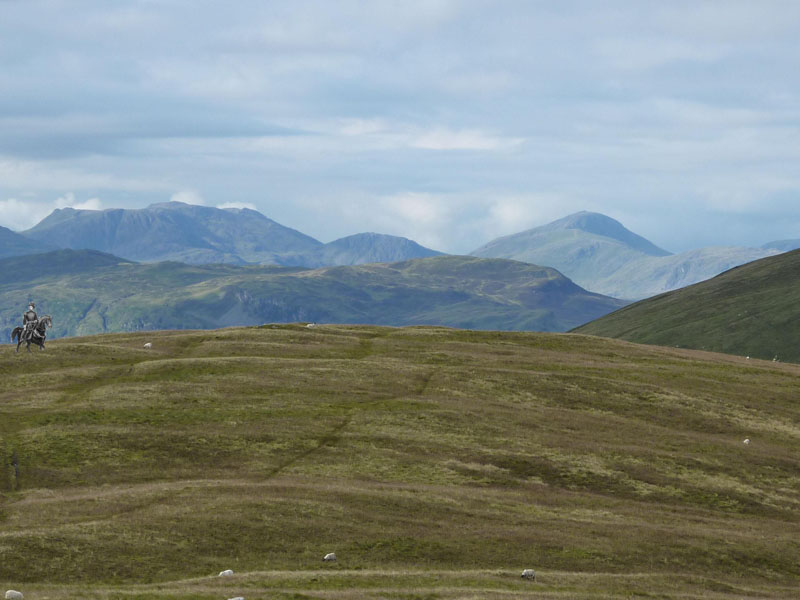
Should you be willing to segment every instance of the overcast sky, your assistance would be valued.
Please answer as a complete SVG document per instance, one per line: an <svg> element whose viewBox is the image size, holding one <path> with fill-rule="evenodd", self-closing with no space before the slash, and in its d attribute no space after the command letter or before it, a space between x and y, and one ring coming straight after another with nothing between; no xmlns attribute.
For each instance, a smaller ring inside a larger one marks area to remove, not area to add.
<svg viewBox="0 0 800 600"><path fill-rule="evenodd" d="M213 206L250 206L281 223L325 241L366 230L401 235L442 251L465 253L500 235L514 233L584 209L605 213L666 249L677 251L708 245L758 245L777 238L800 238L800 1L657 1L413 0L221 1L0 0L0 224L18 230L30 227L56 207L137 208L173 199Z"/></svg>

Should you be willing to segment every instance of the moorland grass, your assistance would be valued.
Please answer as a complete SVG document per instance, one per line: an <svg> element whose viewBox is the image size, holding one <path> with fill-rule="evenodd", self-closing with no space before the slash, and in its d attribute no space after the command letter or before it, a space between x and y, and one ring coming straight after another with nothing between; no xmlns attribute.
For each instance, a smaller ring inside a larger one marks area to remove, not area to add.
<svg viewBox="0 0 800 600"><path fill-rule="evenodd" d="M797 403L799 367L573 335L463 331L451 329L278 325L210 331L168 331L57 340L41 353L0 352L0 586L26 588L28 598L363 598L572 597L793 598L800 581L800 414ZM520 581L518 572L530 566L540 572L537 583ZM210 577L227 567L241 574L228 581ZM338 563L322 565L321 556L335 550Z"/></svg>

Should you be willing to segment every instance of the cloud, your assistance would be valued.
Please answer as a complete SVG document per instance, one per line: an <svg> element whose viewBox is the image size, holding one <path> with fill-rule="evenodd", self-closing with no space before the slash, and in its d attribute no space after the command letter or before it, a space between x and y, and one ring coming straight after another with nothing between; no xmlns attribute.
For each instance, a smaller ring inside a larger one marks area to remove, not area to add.
<svg viewBox="0 0 800 600"><path fill-rule="evenodd" d="M82 201L76 200L75 193L68 192L51 202L43 201L38 201L34 199L20 200L16 198L10 198L0 202L0 225L4 226L16 231L21 231L31 228L55 210L68 207L80 210L103 210L103 204L99 198L92 198Z"/></svg>
<svg viewBox="0 0 800 600"><path fill-rule="evenodd" d="M256 206L252 203L244 202L227 202L215 206L220 209L227 209L231 208L236 209L248 209L256 211L258 210Z"/></svg>
<svg viewBox="0 0 800 600"><path fill-rule="evenodd" d="M412 140L410 145L414 147L435 150L483 150L492 151L512 148L521 144L524 140L520 138L498 136L477 130L463 130L457 131L441 128L437 128L421 135Z"/></svg>
<svg viewBox="0 0 800 600"><path fill-rule="evenodd" d="M68 192L62 197L60 197L54 202L55 208L65 208L70 207L79 210L102 210L102 201L98 198L91 198L81 202L77 202L74 193Z"/></svg>
<svg viewBox="0 0 800 600"><path fill-rule="evenodd" d="M206 205L205 201L200 194L192 190L182 190L175 193L170 197L170 201L194 205L204 206Z"/></svg>
<svg viewBox="0 0 800 600"><path fill-rule="evenodd" d="M235 185L237 206L256 205L266 214L312 234L352 233L370 228L420 239L443 250L466 251L494 236L530 227L584 208L615 216L633 215L643 234L674 250L672 226L692 233L680 243L699 246L720 236L722 228L705 221L724 213L761 236L767 226L753 215L769 215L774 237L795 237L791 198L795 198L800 114L800 49L795 40L800 21L800 4L784 0L675 2L610 0L606 3L476 2L470 0L342 1L308 0L280 3L246 0L230 5L208 0L117 4L93 0L73 2L5 2L0 27L0 90L0 192L0 221L22 228L43 211L52 210L55 196L88 208L111 206L134 207L172 195L178 201L222 206ZM72 190L80 199L68 200L63 191Z"/></svg>

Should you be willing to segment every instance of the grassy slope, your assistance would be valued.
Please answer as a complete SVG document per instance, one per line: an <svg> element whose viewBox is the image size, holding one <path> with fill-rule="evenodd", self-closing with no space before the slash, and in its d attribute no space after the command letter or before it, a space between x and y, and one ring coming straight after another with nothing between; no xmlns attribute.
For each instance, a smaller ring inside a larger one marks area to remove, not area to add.
<svg viewBox="0 0 800 600"><path fill-rule="evenodd" d="M710 280L637 303L580 327L576 331L587 334L618 338L643 343L702 349L767 359L777 356L779 360L800 362L800 321L797 317L800 300L800 250L759 260L728 271Z"/></svg>
<svg viewBox="0 0 800 600"><path fill-rule="evenodd" d="M624 305L621 301L586 292L553 270L513 261L444 256L399 263L309 270L274 267L238 267L227 265L190 266L179 263L139 264L100 264L92 269L84 268L75 273L66 270L29 281L0 282L0 331L8 334L19 322L29 296L35 299L40 313L54 316L54 337L122 331L205 328L278 322L311 321L334 323L368 323L388 325L432 324L483 329L564 331ZM41 260L52 270L52 258L27 257L26 268L19 261L8 264L8 274L36 274L41 271L32 262ZM69 260L76 261L77 251L60 251L53 256L69 253ZM109 255L93 253L92 261L107 260Z"/></svg>
<svg viewBox="0 0 800 600"><path fill-rule="evenodd" d="M286 325L216 331L121 334L54 341L44 353L15 355L6 345L0 361L0 451L6 464L16 450L20 477L7 465L0 480L0 587L22 589L28 598L335 598L519 598L601 598L653 595L664 598L793 598L800 580L800 476L798 395L800 367L685 351L650 348L583 336L365 327ZM540 581L533 584L518 579L521 568L537 568ZM229 580L212 577L226 567L243 574ZM340 562L323 566L321 555L335 550Z"/></svg>

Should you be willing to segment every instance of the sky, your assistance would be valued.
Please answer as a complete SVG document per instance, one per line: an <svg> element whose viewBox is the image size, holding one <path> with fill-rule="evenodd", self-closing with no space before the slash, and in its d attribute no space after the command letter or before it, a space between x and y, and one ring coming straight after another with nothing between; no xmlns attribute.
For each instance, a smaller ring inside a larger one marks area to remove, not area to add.
<svg viewBox="0 0 800 600"><path fill-rule="evenodd" d="M759 245L772 240L800 237L800 2L773 0L664 1L410 0L239 0L232 2L197 0L0 0L0 224L17 231L29 228L56 208L138 208L171 200L222 207L249 207L324 242L365 230L400 235L445 252L466 253L496 237L528 229L581 210L603 212L662 247L675 252L710 245Z"/></svg>

